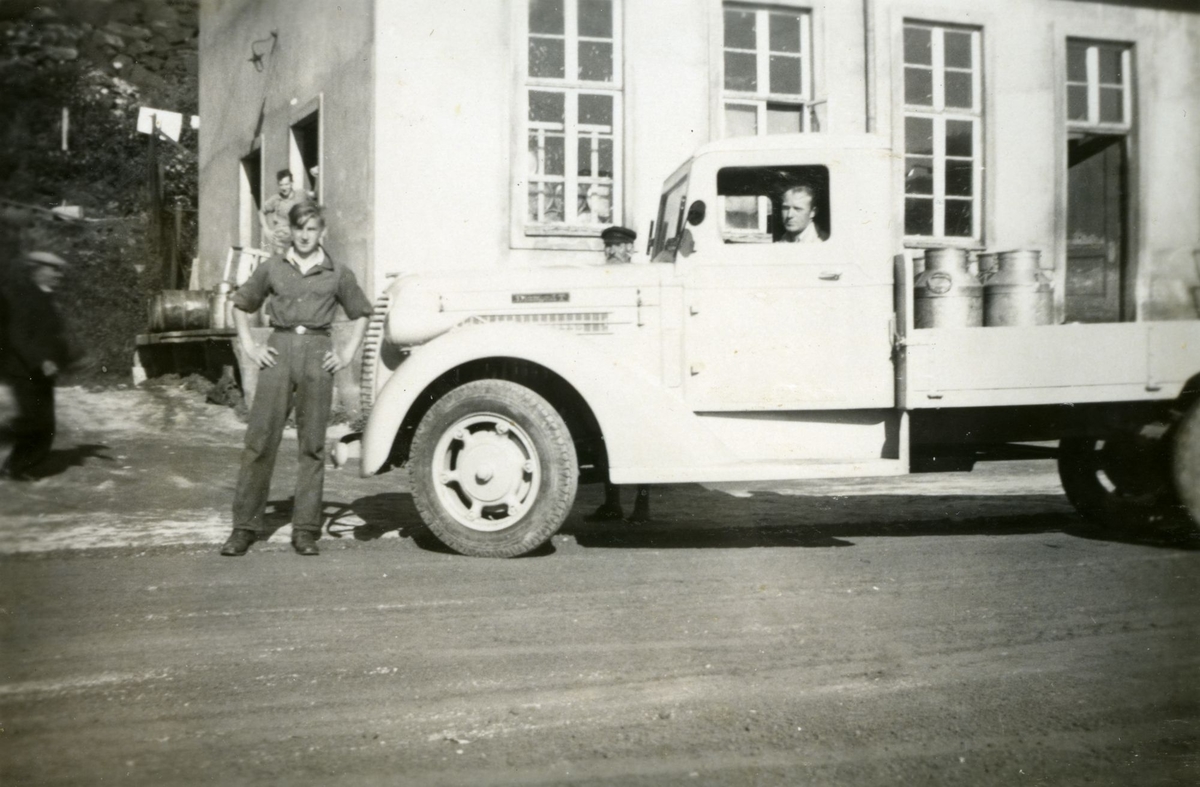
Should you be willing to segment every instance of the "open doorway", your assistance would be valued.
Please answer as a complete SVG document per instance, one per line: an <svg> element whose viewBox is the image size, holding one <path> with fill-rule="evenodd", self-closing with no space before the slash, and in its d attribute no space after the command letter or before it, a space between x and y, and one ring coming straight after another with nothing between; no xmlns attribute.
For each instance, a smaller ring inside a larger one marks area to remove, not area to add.
<svg viewBox="0 0 1200 787"><path fill-rule="evenodd" d="M256 248L260 246L262 231L260 217L262 202L262 163L261 148L257 147L250 154L242 158L239 170L239 245L245 248Z"/></svg>
<svg viewBox="0 0 1200 787"><path fill-rule="evenodd" d="M294 177L296 187L303 190L309 197L319 203L323 202L320 178L320 113L318 108L291 126L289 157L289 165Z"/></svg>
<svg viewBox="0 0 1200 787"><path fill-rule="evenodd" d="M1081 134L1068 141L1068 184L1067 263L1065 279L1065 319L1069 322L1114 322L1133 319L1126 305L1129 282L1127 258L1127 166L1126 137L1121 135Z"/></svg>

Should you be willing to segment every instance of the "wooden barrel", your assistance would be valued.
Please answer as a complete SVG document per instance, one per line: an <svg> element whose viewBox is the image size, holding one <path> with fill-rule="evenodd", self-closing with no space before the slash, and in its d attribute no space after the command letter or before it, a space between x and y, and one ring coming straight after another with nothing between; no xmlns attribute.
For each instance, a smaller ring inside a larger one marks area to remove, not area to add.
<svg viewBox="0 0 1200 787"><path fill-rule="evenodd" d="M149 331L153 333L203 329L209 328L211 323L209 292L198 290L163 290L151 297L148 305Z"/></svg>

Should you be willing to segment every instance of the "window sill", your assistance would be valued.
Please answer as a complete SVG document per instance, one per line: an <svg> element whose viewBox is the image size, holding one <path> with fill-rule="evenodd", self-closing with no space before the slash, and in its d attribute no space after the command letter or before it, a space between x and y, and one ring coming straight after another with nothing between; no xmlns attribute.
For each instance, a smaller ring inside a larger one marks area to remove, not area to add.
<svg viewBox="0 0 1200 787"><path fill-rule="evenodd" d="M532 237L556 237L579 238L599 238L603 230L613 225L609 224L582 226L566 225L528 226L523 229L524 236Z"/></svg>
<svg viewBox="0 0 1200 787"><path fill-rule="evenodd" d="M938 238L925 236L909 237L903 239L904 248L917 249L944 248L957 248L972 251L986 251L986 246L981 240L972 238Z"/></svg>

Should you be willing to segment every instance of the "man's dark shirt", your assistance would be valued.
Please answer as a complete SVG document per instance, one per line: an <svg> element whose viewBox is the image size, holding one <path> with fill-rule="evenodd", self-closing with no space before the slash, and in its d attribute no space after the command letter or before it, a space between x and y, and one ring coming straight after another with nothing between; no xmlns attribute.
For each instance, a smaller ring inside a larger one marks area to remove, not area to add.
<svg viewBox="0 0 1200 787"><path fill-rule="evenodd" d="M272 296L267 308L273 325L283 327L325 328L331 325L336 315L336 307L340 304L350 320L372 315L372 307L359 285L352 271L336 262L326 252L324 260L304 274L292 263L280 255L273 256L259 266L245 283L234 293L233 302L241 310L253 313L259 309L268 295Z"/></svg>
<svg viewBox="0 0 1200 787"><path fill-rule="evenodd" d="M77 355L67 336L65 325L52 295L39 288L26 271L12 264L0 284L0 360L0 375L27 375L36 370L40 370L45 361L51 361L59 368L66 367Z"/></svg>

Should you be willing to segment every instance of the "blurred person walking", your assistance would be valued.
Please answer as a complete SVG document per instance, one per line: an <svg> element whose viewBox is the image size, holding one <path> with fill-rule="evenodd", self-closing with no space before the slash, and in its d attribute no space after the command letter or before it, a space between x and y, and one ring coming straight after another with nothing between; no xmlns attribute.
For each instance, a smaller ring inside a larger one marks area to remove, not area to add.
<svg viewBox="0 0 1200 787"><path fill-rule="evenodd" d="M50 252L36 251L25 254L16 264L9 265L0 281L0 381L12 386L18 414L7 430L14 446L0 470L0 479L29 480L37 477L37 469L50 454L56 427L54 385L59 372L80 362L83 355L71 340L54 295L62 281L67 263L63 258Z"/></svg>

